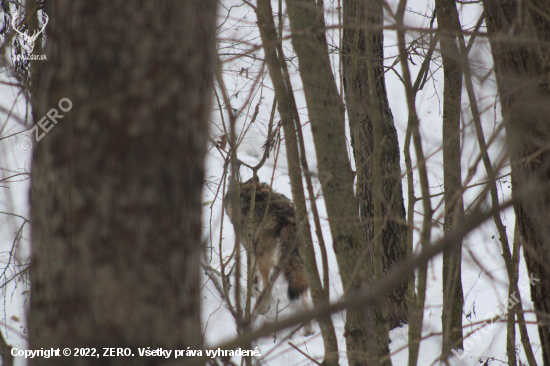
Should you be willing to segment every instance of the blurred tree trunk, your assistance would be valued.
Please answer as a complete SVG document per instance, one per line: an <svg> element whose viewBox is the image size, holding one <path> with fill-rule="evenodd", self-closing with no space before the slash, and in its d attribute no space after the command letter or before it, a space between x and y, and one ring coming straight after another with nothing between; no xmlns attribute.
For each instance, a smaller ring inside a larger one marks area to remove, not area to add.
<svg viewBox="0 0 550 366"><path fill-rule="evenodd" d="M464 220L464 211L462 195L460 125L461 108L462 76L460 55L457 40L457 36L461 30L455 0L436 0L436 8L444 76L443 127L443 161L445 204L444 231L449 231ZM461 280L461 246L457 246L443 252L443 305L442 318L443 340L443 359L447 358L451 348L463 348L462 337L463 290Z"/></svg>
<svg viewBox="0 0 550 366"><path fill-rule="evenodd" d="M375 0L362 1L356 0L343 0L343 18L344 24L342 49L345 96L357 172L357 196L360 206L361 217L371 262L381 260L384 274L407 256L406 240L407 233L403 195L401 181L400 155L397 135L387 97L383 65L383 11L382 2ZM373 144L373 108L369 96L369 87L374 84L379 101L381 121L380 127L381 137L380 165L382 194L381 199L382 216L383 220L381 238L383 245L382 258L373 258L373 245L375 234L375 220L373 200ZM404 281L389 294L386 304L390 329L397 327L407 322L408 310L406 301L407 281ZM375 83L369 83L367 59L368 33L374 37L373 47Z"/></svg>
<svg viewBox="0 0 550 366"><path fill-rule="evenodd" d="M197 350L202 348L200 314L201 194L203 182L214 51L216 6L214 0L162 1L146 0L138 3L116 0L85 2L62 0L48 3L47 12L50 18L46 51L48 59L42 66L33 100L33 111L36 123L54 107L64 117L55 124L46 124L51 130L34 146L31 191L32 243L33 247L29 344L30 349L94 347L102 354L102 347L129 347L135 357L79 357L78 365L150 365L158 362L138 355L138 347ZM75 365L74 357L31 359L30 365Z"/></svg>
<svg viewBox="0 0 550 366"><path fill-rule="evenodd" d="M346 145L344 107L340 98L330 63L325 33L324 13L323 4L314 0L287 0L292 36L292 42L298 58L300 70L317 156L319 176L326 204L328 217L333 241L333 245L346 295L350 295L368 285L372 278L373 270L369 260L359 217L359 208L353 192L353 178ZM371 365L377 363L379 358L389 354L387 339L376 339L370 310L361 309L346 311L345 337L349 365ZM388 356L380 365L391 365L391 360Z"/></svg>
<svg viewBox="0 0 550 366"><path fill-rule="evenodd" d="M510 1L483 0L484 8L487 17L486 21L489 32L502 111L507 134L508 153L511 161L513 195L539 189L548 188L550 181L550 152L548 148L550 141L550 63L550 21L548 17L550 9L548 2L538 0L521 3ZM550 199L548 189L543 196L537 194L528 197L513 205L523 242L525 258L529 274L533 279L531 283L531 296L537 316L544 365L550 365Z"/></svg>
<svg viewBox="0 0 550 366"><path fill-rule="evenodd" d="M12 346L7 344L3 335L4 334L0 334L0 357L2 361L2 366L13 366L14 364L14 357L11 353L13 348Z"/></svg>

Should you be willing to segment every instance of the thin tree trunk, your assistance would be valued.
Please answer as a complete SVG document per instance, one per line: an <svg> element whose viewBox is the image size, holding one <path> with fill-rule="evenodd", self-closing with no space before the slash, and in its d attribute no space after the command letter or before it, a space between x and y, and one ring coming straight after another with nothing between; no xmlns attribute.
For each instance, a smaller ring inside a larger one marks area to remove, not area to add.
<svg viewBox="0 0 550 366"><path fill-rule="evenodd" d="M289 106L293 115L295 127L297 135L300 152L300 160L306 182L315 229L321 254L323 273L323 288L326 293L326 298L330 299L329 277L328 260L324 238L322 234L321 226L316 201L316 196L313 189L311 174L308 165L300 119L293 92L290 76L286 62L282 44L283 23L282 18L282 0L279 0L279 41L277 44L277 48L279 63L283 72L284 79L290 104Z"/></svg>
<svg viewBox="0 0 550 366"><path fill-rule="evenodd" d="M346 101L357 172L357 196L360 206L364 232L371 262L381 261L384 274L407 256L406 242L407 230L401 181L400 156L397 135L387 97L383 65L383 33L382 29L383 11L382 2L375 0L364 1L352 0L343 0L343 16L344 24L342 52L343 75ZM385 305L388 310L388 321L391 329L407 322L408 310L406 299L408 285L406 280L388 295ZM374 126L381 130L379 167L375 166L373 157L375 153L373 136ZM377 197L381 197L381 232L375 231L374 201ZM374 82L369 82L368 71L368 44L372 44L372 49L374 68ZM382 193L373 196L374 172L376 168L380 170ZM383 251L381 257L372 257L373 243L378 235L383 243ZM375 111L369 97L371 88L377 94L379 107ZM374 123L375 112L380 116L380 122ZM369 41L368 34L372 35L373 40Z"/></svg>
<svg viewBox="0 0 550 366"><path fill-rule="evenodd" d="M482 159L488 178L488 184L491 200L492 207L498 207L499 203L497 183L497 174L491 162L481 122L481 114L478 107L474 89L473 83L465 41L463 35L459 35L459 43L462 55L462 66L465 78L465 83L472 112L473 120L480 149L483 155ZM498 231L501 244L502 252L509 279L509 298L515 298L517 291L517 271L515 271L505 226L504 226L499 212L495 211L493 215L494 221ZM514 317L514 308L509 316L507 340L507 346L508 362L513 365L516 365L515 343L515 326L510 325Z"/></svg>
<svg viewBox="0 0 550 366"><path fill-rule="evenodd" d="M463 62L462 66L465 78L465 82L473 118L473 120L480 149L483 153L482 158L488 177L488 183L492 206L496 207L500 206L498 197L497 176L489 155L481 123L481 115L475 94L465 41L463 35L460 35L459 40ZM499 240L501 243L502 253L505 263L509 280L509 293L508 298L516 299L516 295L519 291L517 284L519 253L519 249L515 248L511 254L506 228L503 223L499 212L495 211L493 215L495 225L499 233ZM515 334L514 313L523 316L521 300L519 297L518 302L512 308L508 316L507 335L507 342L506 346L508 358L508 363L512 365L516 364ZM517 242L516 236L519 226L516 221L514 240ZM531 360L528 349L526 353L528 360Z"/></svg>
<svg viewBox="0 0 550 366"><path fill-rule="evenodd" d="M419 126L420 122L417 113L415 104L416 100L416 90L413 86L409 68L405 36L404 17L406 6L406 0L400 0L396 15L396 19L398 26L397 37L398 35L398 46L402 71L402 77L404 82L406 94L408 113L408 125L414 145L415 152L418 164L418 168L421 187L423 212L423 221L421 235L421 240L422 250L429 248L431 244L431 223L433 211L431 205L428 176L426 165L426 159L423 150ZM414 366L417 364L420 340L421 339L425 300L426 294L427 272L427 263L418 268L418 272L417 297L415 307L411 312L409 323L409 355L408 366Z"/></svg>
<svg viewBox="0 0 550 366"><path fill-rule="evenodd" d="M358 207L353 191L353 178L346 147L343 107L331 68L326 40L323 8L313 0L287 0L292 36L292 42L298 58L317 156L319 176L321 183L333 240L333 245L346 295L349 296L370 282L372 268L368 260L364 236L361 231ZM372 349L373 338L372 334L370 312L362 309L346 311L346 342L349 365L366 365L373 362L372 357L379 357ZM391 364L391 360L387 358L382 364Z"/></svg>
<svg viewBox="0 0 550 366"><path fill-rule="evenodd" d="M521 298L518 290L518 303L514 306L513 311L517 316L517 320L520 332L520 337L528 362L529 366L537 366L532 347L526 326ZM516 287L513 288L517 289L519 260L520 248L522 244L521 241L521 235L519 229L519 225L516 218L516 224L514 230L513 255L512 258L514 278L511 283ZM514 335L514 343L515 341L515 333Z"/></svg>
<svg viewBox="0 0 550 366"><path fill-rule="evenodd" d="M548 75L548 59L550 59L550 22L547 17L548 4L542 1L531 1L524 3L508 1L483 0L487 21L503 116L507 134L507 143L512 169L512 195L531 186L547 186L549 182L550 156L547 146L550 141L550 85ZM529 275L536 279L531 287L531 296L537 316L539 333L544 365L550 365L550 252L550 198L546 197L533 197L514 204L514 208L518 222L524 248L524 253Z"/></svg>
<svg viewBox="0 0 550 366"><path fill-rule="evenodd" d="M315 306L327 305L329 301L327 293L323 289L318 272L305 199L300 162L300 158L295 128L301 128L295 125L295 114L292 108L296 109L291 86L286 84L281 63L285 60L277 54L276 46L279 41L276 32L275 24L273 18L271 5L269 0L258 0L256 11L258 23L270 76L273 83L284 130L292 194L296 213L297 223L300 228L300 236L301 242L300 251L304 258L304 262L308 276L309 284L313 302ZM325 350L324 364L328 366L338 365L338 345L334 328L330 315L317 319L322 333Z"/></svg>
<svg viewBox="0 0 550 366"><path fill-rule="evenodd" d="M464 212L462 194L460 128L462 81L461 60L457 40L457 34L461 31L456 6L454 0L436 0L436 7L440 41L444 75L443 128L443 161L445 200L444 230L449 230L463 221ZM442 359L447 360L451 348L463 349L462 317L463 309L463 293L461 279L461 247L457 246L443 252L443 309L442 314L443 346Z"/></svg>
<svg viewBox="0 0 550 366"><path fill-rule="evenodd" d="M33 250L31 277L31 308L29 316L29 349L92 347L99 353L106 347L130 348L133 357L78 357L78 365L151 365L151 358L138 356L138 347L199 350L203 346L200 318L201 194L203 183L215 40L215 2L211 0L193 0L182 2L145 0L138 4L121 0L78 2L60 1L48 3L48 60L38 78L38 85L33 96L33 111L36 123L54 107L63 118L45 125L52 128L34 147L31 205ZM75 365L74 357L31 358L30 365Z"/></svg>

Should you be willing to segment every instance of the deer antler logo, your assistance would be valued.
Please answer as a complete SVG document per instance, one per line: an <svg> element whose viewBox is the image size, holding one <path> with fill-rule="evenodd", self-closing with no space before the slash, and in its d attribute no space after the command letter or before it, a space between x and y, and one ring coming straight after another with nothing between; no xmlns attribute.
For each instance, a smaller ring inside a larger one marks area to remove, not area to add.
<svg viewBox="0 0 550 366"><path fill-rule="evenodd" d="M12 18L11 24L13 29L21 36L22 36L25 44L24 47L28 53L32 53L34 46L36 40L39 36L44 30L49 20L48 16L44 12L44 23L42 27L39 31L35 31L30 37L26 32L22 32L17 29L16 23L16 19L20 18L22 15L19 14L19 12L15 12L14 16Z"/></svg>

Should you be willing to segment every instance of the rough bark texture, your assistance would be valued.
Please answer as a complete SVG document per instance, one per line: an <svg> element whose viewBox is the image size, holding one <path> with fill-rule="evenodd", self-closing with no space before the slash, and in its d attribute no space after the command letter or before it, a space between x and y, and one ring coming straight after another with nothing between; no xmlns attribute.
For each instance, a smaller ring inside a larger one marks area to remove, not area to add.
<svg viewBox="0 0 550 366"><path fill-rule="evenodd" d="M342 50L343 75L346 101L357 172L357 196L360 206L364 232L371 262L381 259L384 274L396 264L407 256L405 212L401 182L400 155L397 135L387 97L383 65L383 35L382 28L383 12L382 3L376 0L363 1L353 0L343 0L343 19L344 23ZM369 88L373 83L380 102L382 122L380 126L381 138L380 164L382 193L381 202L383 220L381 238L383 246L382 258L372 258L372 246L375 234L373 196L373 107L369 99ZM405 296L407 292L407 280L388 294L386 303L391 329L407 322L408 312ZM374 36L373 50L376 79L374 83L369 82L367 60L367 32L365 27L369 27L370 34Z"/></svg>
<svg viewBox="0 0 550 366"><path fill-rule="evenodd" d="M273 83L284 130L290 181L296 216L300 229L300 247L307 273L314 307L327 304L329 299L322 287L318 272L305 199L299 156L298 144L295 127L299 128L302 126L295 126L294 114L292 109L296 107L293 99L291 86L285 83L285 79L283 75L284 58L277 54L276 45L279 40L276 33L271 7L270 0L258 0L256 12L268 68ZM335 330L330 316L317 318L322 333L325 351L323 364L327 366L338 365L338 345Z"/></svg>
<svg viewBox="0 0 550 366"><path fill-rule="evenodd" d="M34 145L31 205L33 256L31 274L30 349L77 347L129 347L135 357L62 357L31 359L30 365L156 365L161 361L153 357L139 357L137 347L176 349L202 349L199 291L201 240L201 200L214 53L216 3L212 0L166 1L145 0L137 3L118 0L79 2L61 0L48 3L47 13L50 17L48 28L47 61L43 65L33 99L33 112L37 123L52 107L64 115L39 142ZM63 97L72 100L72 110L60 112L58 103Z"/></svg>
<svg viewBox="0 0 550 366"><path fill-rule="evenodd" d="M436 7L441 50L444 73L443 130L443 159L445 202L444 230L449 230L463 221L464 213L462 194L461 165L460 128L462 81L460 54L457 42L457 35L461 30L454 0L436 0ZM463 349L462 340L463 336L462 331L463 293L461 279L461 247L457 246L443 252L443 307L442 318L443 340L443 355L445 359L451 347Z"/></svg>
<svg viewBox="0 0 550 366"><path fill-rule="evenodd" d="M503 116L507 134L508 151L512 168L512 193L528 190L532 185L547 187L550 179L550 153L547 147L550 140L550 81L548 75L550 68L550 22L547 16L550 9L547 2L539 1L528 1L519 5L514 1L483 0L487 20ZM531 296L537 316L544 365L550 365L550 199L547 192L546 196L532 197L514 205L516 215L524 247L524 253L529 273L541 281L531 286Z"/></svg>
<svg viewBox="0 0 550 366"><path fill-rule="evenodd" d="M331 68L326 40L323 8L313 0L287 0L292 36L292 42L298 58L317 156L319 176L326 204L328 217L333 241L333 245L346 295L351 295L369 283L372 274L358 213L359 209L353 191L353 178L347 153L345 135L345 125L343 108ZM370 311L360 310L347 310L346 315L346 325L345 330L348 361L349 365L366 365L374 362L373 358L379 357L383 351L374 353L374 344L372 322ZM381 364L392 364L389 358Z"/></svg>
<svg viewBox="0 0 550 366"><path fill-rule="evenodd" d="M12 346L7 344L5 340L3 335L0 335L0 355L2 362L2 366L13 366L14 362L14 357L11 353L12 349Z"/></svg>

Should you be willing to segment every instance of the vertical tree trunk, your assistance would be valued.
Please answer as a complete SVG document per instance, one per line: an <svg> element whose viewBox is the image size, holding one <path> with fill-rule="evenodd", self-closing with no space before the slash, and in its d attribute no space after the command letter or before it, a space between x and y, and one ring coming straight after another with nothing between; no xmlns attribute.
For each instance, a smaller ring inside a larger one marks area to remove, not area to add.
<svg viewBox="0 0 550 366"><path fill-rule="evenodd" d="M550 153L547 147L550 141L550 81L548 76L550 53L550 22L547 17L548 5L542 1L530 1L526 4L508 1L483 0L487 20L503 116L507 134L507 142L512 170L512 194L548 187L550 174ZM524 253L529 275L539 280L533 280L531 288L531 296L537 316L544 365L550 365L550 251L550 204L549 191L544 196L534 195L514 204L515 211L524 247Z"/></svg>
<svg viewBox="0 0 550 366"><path fill-rule="evenodd" d="M276 46L279 41L275 27L270 0L258 0L256 12L267 64L274 88L283 125L291 186L298 227L300 227L300 247L307 273L312 299L315 307L325 305L329 302L328 293L324 291L320 280L316 263L307 210L302 179L302 173L300 165L298 143L296 135L296 128L302 128L295 120L297 113L296 107L289 78L285 78L286 68L284 57L281 52L282 48ZM317 318L322 334L325 351L323 364L327 366L337 366L339 357L337 339L331 316Z"/></svg>
<svg viewBox="0 0 550 366"><path fill-rule="evenodd" d="M407 231L405 220L405 213L401 181L400 158L398 139L387 97L383 65L383 10L382 3L376 0L361 1L355 0L343 0L343 24L342 61L346 103L357 171L357 196L360 206L361 217L371 262L382 261L384 274L407 256L406 242ZM380 129L381 133L380 166L382 186L381 206L383 219L381 237L383 248L382 258L372 258L372 246L375 236L373 189L373 122L373 107L369 99L369 89L373 83L379 100L381 120ZM407 292L407 280L388 294L386 304L390 329L407 322L408 310L405 296ZM375 82L371 83L368 78L367 51L368 42L367 33L372 34L374 39L373 45Z"/></svg>
<svg viewBox="0 0 550 366"><path fill-rule="evenodd" d="M444 73L443 130L443 162L445 199L445 207L444 230L449 230L463 221L464 212L462 196L460 130L462 79L460 55L457 43L457 35L461 30L454 0L436 0L436 8L438 27L441 31L439 35ZM462 331L463 293L461 279L461 246L443 252L443 305L442 318L443 340L443 359L447 358L451 348L458 348L463 349L462 340L463 336Z"/></svg>
<svg viewBox="0 0 550 366"><path fill-rule="evenodd" d="M322 2L317 4L314 0L287 0L292 36L292 42L298 58L317 156L319 175L326 204L328 217L333 241L333 245L346 295L350 295L369 283L373 271L368 259L364 236L361 232L358 207L353 191L353 178L347 153L345 137L345 124L342 104L330 64L326 39ZM362 310L346 311L346 342L348 361L350 365L362 365L373 364L375 359L388 354L387 345L384 350L373 352L376 341L373 337L372 321L369 311ZM387 358L381 364L386 365L391 364L391 359Z"/></svg>
<svg viewBox="0 0 550 366"><path fill-rule="evenodd" d="M163 1L146 0L138 3L116 0L86 2L60 1L48 3L48 60L38 78L38 85L33 96L33 111L36 123L54 107L63 118L45 125L52 129L34 146L31 203L33 251L31 275L30 349L93 347L102 352L102 347L128 347L135 357L78 357L78 365L150 365L159 361L138 355L138 347L199 350L202 346L199 292L199 267L201 248L201 193L203 181L215 38L215 2L211 0ZM75 365L74 357L32 358L31 365Z"/></svg>

